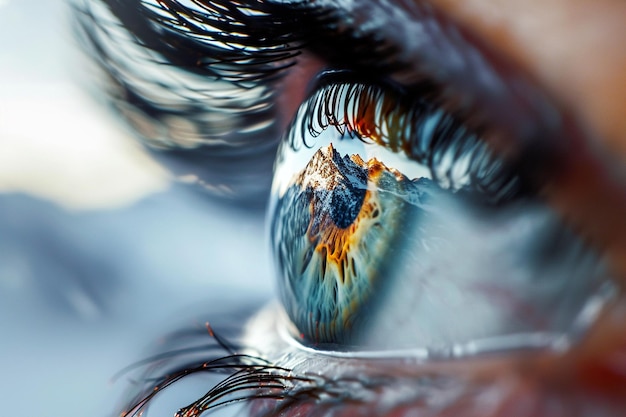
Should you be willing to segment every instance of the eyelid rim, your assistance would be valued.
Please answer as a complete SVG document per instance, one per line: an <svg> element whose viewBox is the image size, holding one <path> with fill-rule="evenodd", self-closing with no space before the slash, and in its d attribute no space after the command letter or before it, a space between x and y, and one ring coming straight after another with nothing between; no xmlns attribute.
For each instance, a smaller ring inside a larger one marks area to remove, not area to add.
<svg viewBox="0 0 626 417"><path fill-rule="evenodd" d="M434 358L430 360L424 360L414 357L376 357L333 356L322 352L302 350L286 341L278 334L278 329L286 322L279 316L283 313L276 301L267 305L248 321L243 329L242 338L243 346L250 346L250 352L264 357L276 365L291 369L296 373L323 375L330 378L340 378L354 373L372 375L415 378L416 375L428 375L433 372L440 376L451 376L478 381L484 378L492 381L494 377L508 374L535 378L542 381L552 381L561 384L571 383L572 373L584 384L594 384L594 375L587 374L592 368L605 366L609 364L610 359L620 354L623 343L623 337L615 337L617 332L613 331L609 336L597 333L606 333L607 329L617 330L625 313L625 299L619 299L602 310L597 321L581 343L576 344L566 351L542 350L521 351L498 354L479 355L460 358Z"/></svg>
<svg viewBox="0 0 626 417"><path fill-rule="evenodd" d="M612 302L616 299L615 287L609 283L605 283L589 300L573 322L572 328L569 334L557 335L545 332L523 333L518 334L483 338L442 349L431 350L418 347L410 349L380 350L356 350L349 351L341 350L335 345L321 345L317 348L305 345L297 339L298 330L291 321L283 307L278 305L267 307L268 311L261 314L276 314L276 331L281 340L298 351L313 355L341 359L392 359L403 360L408 358L420 362L502 355L518 352L546 352L563 353L570 350L584 339L589 330L610 307ZM348 346L343 349L353 348Z"/></svg>

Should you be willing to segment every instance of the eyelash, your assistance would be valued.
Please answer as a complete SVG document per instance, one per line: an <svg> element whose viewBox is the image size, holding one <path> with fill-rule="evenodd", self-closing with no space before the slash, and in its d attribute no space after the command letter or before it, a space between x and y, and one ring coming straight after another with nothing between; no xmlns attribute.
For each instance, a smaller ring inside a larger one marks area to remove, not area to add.
<svg viewBox="0 0 626 417"><path fill-rule="evenodd" d="M301 107L291 129L287 141L294 150L308 143L298 143L308 134L315 138L329 126L333 126L340 134L359 139L365 142L372 141L395 152L403 152L408 158L428 167L435 182L444 188L479 192L492 203L509 201L526 193L526 185L518 175L513 162L496 159L480 138L485 127L469 128L466 123L467 117L448 109L446 103L441 99L436 86L426 80L409 94L394 86L382 82L362 79L356 74L349 71L323 73L318 82L318 86ZM462 166L464 157L469 159L467 166ZM463 172L459 173L459 166Z"/></svg>
<svg viewBox="0 0 626 417"><path fill-rule="evenodd" d="M222 137L230 132L223 128L216 130L201 119L201 115L222 110L217 105L212 104L205 84L179 85L170 80L153 79L143 70L142 65L157 65L162 68L179 70L180 74L196 76L205 83L217 81L227 83L231 91L222 91L218 98L242 96L252 97L243 104L234 101L227 103L230 112L237 114L238 132L245 132L265 123L271 123L276 117L274 110L275 93L273 84L279 81L296 60L304 48L316 50L324 45L321 35L338 34L337 23L342 17L323 8L306 2L285 4L256 0L248 0L238 3L227 0L192 1L193 7L186 6L175 0L98 0L95 4L102 6L103 10L84 0L77 0L76 12L79 17L76 28L79 39L83 39L83 48L107 76L111 93L118 108L129 104L143 112L156 124L171 115L180 116L194 124L203 137ZM389 70L392 52L377 51L375 56L365 53L362 46L374 43L369 37L353 38L351 34L341 32L341 43L349 45L353 54L359 54L359 66L366 66L370 72L383 72ZM131 43L150 53L150 57L119 56L122 42ZM267 141L257 131L253 138L229 138L230 142L265 145ZM174 95L179 102L170 102L157 93ZM128 37L120 40L120 26ZM154 91L144 92L145 83Z"/></svg>
<svg viewBox="0 0 626 417"><path fill-rule="evenodd" d="M214 409L239 403L254 403L256 407L263 408L263 415L280 415L280 412L301 401L341 397L344 401L349 394L341 389L342 382L350 383L354 387L356 380L330 380L318 375L301 375L288 368L277 366L259 356L237 353L242 349L217 335L207 322L206 327L211 343L198 346L171 350L135 364L119 372L115 379L127 374L138 368L146 368L139 380L144 382L139 386L121 415L125 417L141 416L156 397L173 384L193 375L204 374L227 375L204 395L192 403L178 410L175 417L197 416ZM170 335L169 344L182 344L186 346L200 338L204 339L208 336L205 331L191 330ZM202 360L190 360L186 358L200 354ZM262 400L277 400L270 403L263 403Z"/></svg>
<svg viewBox="0 0 626 417"><path fill-rule="evenodd" d="M164 60L161 64L173 66L207 77L220 79L249 86L248 82L267 82L268 78L293 65L293 58L298 55L302 45L302 36L295 35L298 24L293 19L281 18L284 14L275 13L277 6L267 2L251 0L242 5L223 0L212 0L208 2L193 0L196 9L171 0L156 0L151 4L143 0L131 0L125 1L101 0L141 45L156 52ZM256 32L257 26L264 29L262 39ZM86 6L81 12L90 14L91 10Z"/></svg>
<svg viewBox="0 0 626 417"><path fill-rule="evenodd" d="M294 63L306 39L297 29L304 26L278 3L250 0L238 4L227 0L193 1L193 6L185 6L176 0L76 0L75 10L77 39L81 39L83 49L101 74L102 90L108 93L107 99L116 112L155 157L165 163L175 175L198 185L202 189L228 200L239 200L259 207L265 204L271 182L271 171L280 134L280 125L275 106L276 97L275 84ZM301 6L311 8L306 14L310 19L321 17L309 6Z"/></svg>

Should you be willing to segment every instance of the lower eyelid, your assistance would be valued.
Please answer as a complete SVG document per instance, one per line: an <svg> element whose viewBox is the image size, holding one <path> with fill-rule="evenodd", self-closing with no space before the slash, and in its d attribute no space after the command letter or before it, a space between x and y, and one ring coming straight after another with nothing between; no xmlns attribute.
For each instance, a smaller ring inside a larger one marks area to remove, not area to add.
<svg viewBox="0 0 626 417"><path fill-rule="evenodd" d="M427 407L437 401L437 397L442 395L450 401L448 406L455 406L456 402L478 395L481 391L498 393L503 404L516 397L511 410L519 408L519 394L532 396L538 403L560 401L572 395L584 402L587 395L608 399L607 403L616 405L616 410L621 409L620 400L626 393L626 376L619 371L626 366L626 340L623 335L616 337L626 317L626 300L621 300L595 327L587 341L569 353L541 352L486 356L452 361L424 361L412 359L354 359L324 355L301 350L285 341L278 328L283 324L278 306L269 307L252 319L247 328L245 342L251 346L258 346L261 354L271 358L275 365L290 368L294 374L306 375L310 373L335 381L347 380L361 385L362 392L354 391L356 398L368 398L368 407L375 407L377 402L387 395L394 396L384 389L397 386L401 391L413 386L404 404L413 407L412 402L419 399L418 407ZM346 400L347 407L356 407L358 401L353 404ZM351 393L345 392L345 399L350 398ZM403 403L396 398L396 406ZM349 389L355 390L356 384Z"/></svg>
<svg viewBox="0 0 626 417"><path fill-rule="evenodd" d="M208 395L180 410L178 416L189 415L230 400L247 402L251 415L290 415L294 413L302 417L337 415L373 415L406 416L418 414L467 416L478 410L481 417L520 415L520 405L531 400L535 407L525 417L544 415L556 403L566 408L575 403L587 407L585 415L595 415L594 410L608 416L620 416L626 389L625 337L615 338L626 319L626 301L622 299L602 321L590 343L569 354L540 353L482 357L451 361L425 361L406 359L361 359L339 358L299 350L280 337L279 327L284 324L279 307L274 304L266 307L245 322L238 323L233 330L242 331L241 344L234 351L223 342L224 333L218 332L211 343L207 331L176 332L159 347L175 350L144 361L151 365L138 380L139 397L135 398L127 410L132 415L145 411L142 404L153 405L152 397L171 384L178 386L180 379L192 375L215 375L214 386L201 388ZM225 343L238 339L230 330ZM482 400L486 395L491 399L487 405ZM570 417L577 414L566 413L562 417Z"/></svg>

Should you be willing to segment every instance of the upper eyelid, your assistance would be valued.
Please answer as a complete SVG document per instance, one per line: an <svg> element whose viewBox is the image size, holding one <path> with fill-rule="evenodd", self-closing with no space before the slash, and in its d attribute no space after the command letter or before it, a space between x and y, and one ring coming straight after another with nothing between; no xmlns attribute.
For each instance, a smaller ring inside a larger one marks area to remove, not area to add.
<svg viewBox="0 0 626 417"><path fill-rule="evenodd" d="M401 0L396 3L416 22L422 22L431 32L444 35L442 39L413 44L404 40L410 39L408 27L397 22L393 10L385 14L385 8L394 9L392 5L374 0L340 2L347 8L346 13L354 26L369 24L367 17L363 15L365 10L376 16L375 25L369 25L370 31L384 38L397 39L393 43L401 49L395 54L405 57L408 74L427 75L442 86L471 112L470 118L479 117L479 121L496 127L496 131L483 137L497 152L517 154L526 164L521 166L522 176L529 177L544 199L592 244L603 249L618 283L626 284L626 224L623 220L623 214L626 210L626 181L612 164L613 158L594 144L594 140L564 104L555 102L528 74L490 48L484 42L430 7L414 2ZM455 67L455 54L441 54L441 50L456 51L462 58ZM602 207L602 215L597 215L597 207ZM398 75L401 81L406 72ZM373 7L363 7L363 2Z"/></svg>
<svg viewBox="0 0 626 417"><path fill-rule="evenodd" d="M279 42L268 48L267 37L264 48L247 50L234 48L231 52L244 54L243 61L228 59L225 67L218 62L203 66L199 58L209 56L211 46L190 38L185 30L164 32L158 29L158 20L150 22L141 11L145 4L141 1L98 0L110 7L143 46L151 47L157 52L165 47L164 63L210 77L223 78L239 89L232 92L231 97L256 85L263 90L255 107L267 110L260 116L267 124L262 132L255 130L254 135L243 134L260 125L258 117L246 120L248 104L237 104L227 110L237 113L234 130L218 135L226 147L261 144L268 161L253 170L270 172L272 155L280 135L280 126L272 121L278 117L272 83L289 74L288 69L303 46L333 61L396 78L410 89L411 77L429 77L446 88L446 92L471 113L471 118L486 120L498 129L484 139L499 151L522 154L522 158L529 161L526 169L538 182L550 184L546 197L597 245L607 247L618 274L626 274L626 224L621 221L626 205L623 180L604 165L605 157L592 149L591 142L578 123L562 106L557 106L529 76L486 46L484 42L430 7L410 1L399 1L397 6L372 0L299 2L289 3L248 0L233 7L250 8L264 4L260 17L270 22L281 16L282 30L271 32ZM355 41L375 41L377 48L361 47L361 55L346 54ZM168 103L152 103L149 98L143 103L160 116L169 114ZM593 166L593 181L577 182L579 166ZM605 208L604 216L594 216L583 209L590 200ZM415 27L421 27L427 41L406 43ZM256 37L265 37L264 27L252 25ZM122 79L120 84L132 94L132 81ZM117 63L108 58L103 65L108 70ZM197 109L217 110L199 101ZM160 0L161 4L180 5L175 0ZM324 46L331 36L334 53ZM309 33L289 33L288 27L295 31L308 28ZM210 3L233 5L227 0L218 0ZM327 37L317 38L309 36L321 34L319 29ZM96 18L84 22L100 24ZM376 19L369 19L371 13L376 13ZM388 58L382 61L379 52ZM173 24L175 20L160 19Z"/></svg>
<svg viewBox="0 0 626 417"><path fill-rule="evenodd" d="M482 53L482 49L457 27L429 7L408 2L399 2L399 8L375 1L347 2L278 3L249 0L240 5L225 1L199 2L192 9L172 0L159 0L158 5L138 0L125 2L102 0L142 47L155 51L164 63L204 77L225 81L240 89L263 85L272 89L271 83L289 75L287 69L296 63L295 58L304 46L334 65L344 65L397 78L409 89L426 77L437 83L475 118L489 119L490 124L498 127L507 138L507 146L515 142L531 147L539 135L550 138L541 142L544 149L558 140L558 113L534 86L512 69L499 70L504 64L492 62ZM271 105L271 95L261 93L255 101ZM407 43L405 39L415 39L419 34L419 40ZM364 3L369 7L358 7Z"/></svg>
<svg viewBox="0 0 626 417"><path fill-rule="evenodd" d="M340 36L333 36L332 43L323 38L311 47L325 57L331 56L334 62L370 72L378 70L380 75L389 77L410 91L426 79L440 86L444 95L456 102L455 111L463 112L478 125L487 124L492 127L490 136L484 138L503 152L520 153L541 151L545 155L550 154L556 159L565 146L562 133L563 125L572 122L565 117L561 108L522 70L489 48L487 44L427 4L408 1L398 1L396 5L375 0L337 1L338 17L350 22ZM362 47L359 55L349 53L354 44L373 44L375 48Z"/></svg>
<svg viewBox="0 0 626 417"><path fill-rule="evenodd" d="M255 204L264 202L268 195L275 152L280 135L274 105L275 94L268 82L285 68L293 64L292 58L299 50L291 46L281 47L288 39L287 35L262 50L252 47L256 41L252 39L251 49L233 48L200 37L194 38L193 33L181 26L175 15L169 15L153 1L135 0L79 0L75 8L77 34L83 48L105 75L102 79L112 105L135 132L137 136L157 158L166 160L174 173L223 198ZM179 1L159 0L159 4L179 7ZM218 29L222 13L215 12L213 16ZM252 15L251 20L267 18ZM233 2L217 0L226 5Z"/></svg>
<svg viewBox="0 0 626 417"><path fill-rule="evenodd" d="M297 56L299 47L289 44L298 43L297 37L293 35L295 29L285 21L277 25L276 19L271 14L273 7L267 7L272 4L253 0L248 2L252 14L244 13L232 2L220 0L208 2L198 2L198 7L191 8L173 0L160 0L155 4L140 0L119 1L113 0L101 0L132 34L141 45L158 53L163 59L165 64L208 77L213 77L234 83L250 82L267 78L291 65L289 59ZM253 33L246 33L246 28L267 27L267 37L262 39ZM283 65L273 65L278 61L282 61Z"/></svg>

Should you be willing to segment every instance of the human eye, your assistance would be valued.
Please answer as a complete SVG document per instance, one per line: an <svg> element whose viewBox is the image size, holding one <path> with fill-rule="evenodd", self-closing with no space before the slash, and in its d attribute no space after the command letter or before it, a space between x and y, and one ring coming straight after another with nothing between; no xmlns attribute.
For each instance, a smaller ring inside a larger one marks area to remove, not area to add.
<svg viewBox="0 0 626 417"><path fill-rule="evenodd" d="M121 107L130 121L140 127L138 112L172 128L169 137L151 136L151 145L181 157L206 189L243 193L240 180L258 176L266 185L253 189L257 195L269 185L268 156L277 153L268 222L276 262L282 306L267 308L243 325L235 348L217 338L223 357L213 351L167 366L150 378L131 410L138 413L159 392L188 375L206 372L233 372L178 415L196 415L231 402L254 399L249 410L252 414L345 415L492 415L595 414L620 415L625 381L620 373L623 333L619 325L624 247L624 189L568 108L556 102L530 77L436 9L422 3L162 1L102 2L131 32L138 44L177 69L210 79L208 96L172 89L171 80L143 85L157 75L142 76L110 47L102 63L123 92ZM196 136L176 135L184 117L206 130ZM589 207L589 200L602 209L600 215Z"/></svg>
<svg viewBox="0 0 626 417"><path fill-rule="evenodd" d="M589 324L584 312L604 301L608 274L598 255L543 202L520 166L528 162L497 155L483 142L489 127L479 126L472 129L440 99L431 84L414 87L421 95L404 92L373 81L358 81L358 75L343 72L326 74L311 96L301 106L278 152L269 222L281 297L299 340L322 349L398 350L428 356L477 354L484 350L520 349L572 342L568 338Z"/></svg>

